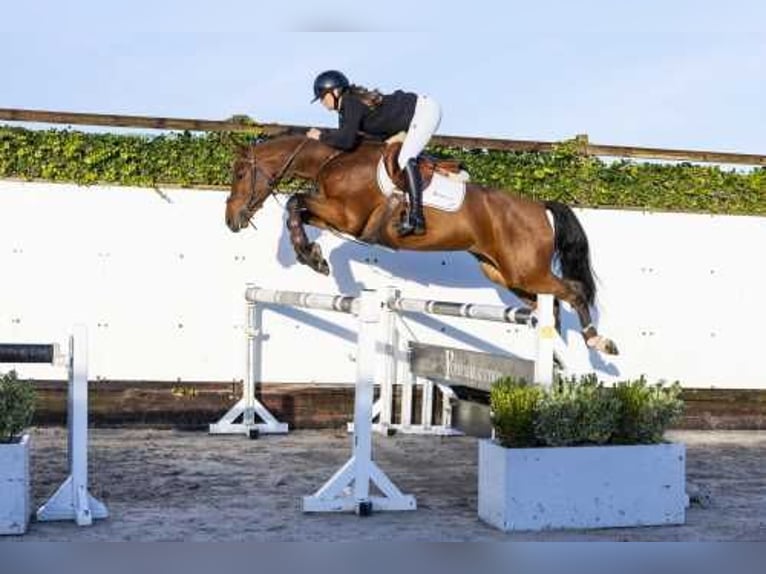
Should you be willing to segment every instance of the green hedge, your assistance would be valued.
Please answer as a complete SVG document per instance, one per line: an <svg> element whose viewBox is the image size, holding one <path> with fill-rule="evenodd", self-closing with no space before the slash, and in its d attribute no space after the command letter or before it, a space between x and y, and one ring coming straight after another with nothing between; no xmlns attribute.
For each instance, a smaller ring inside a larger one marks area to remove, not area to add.
<svg viewBox="0 0 766 574"><path fill-rule="evenodd" d="M621 161L607 163L598 158L585 157L577 153L578 144L572 141L561 143L553 153L523 153L445 148L432 148L432 153L461 159L475 182L508 189L537 199L554 199L576 206L636 208L653 210L766 215L766 168L757 168L746 173L709 166L682 164L677 165ZM186 186L229 186L234 144L252 141L255 136L238 133L211 133L196 135L188 132L164 134L155 137L106 133L87 133L71 130L30 130L18 127L0 126L0 178L40 179L61 182L147 186L166 184Z"/></svg>
<svg viewBox="0 0 766 574"><path fill-rule="evenodd" d="M571 205L587 207L613 207L668 211L684 211L714 213L766 215L766 168L758 168L747 172L727 170L714 166L623 161L605 162L599 158L583 156L577 153L578 144L574 141L561 143L553 153L513 153L479 150L439 150L440 153L461 159L468 168L473 179L482 183L514 190L538 199L555 199Z"/></svg>
<svg viewBox="0 0 766 574"><path fill-rule="evenodd" d="M246 140L246 136L217 133L196 136L187 132L153 137L105 133L88 133L66 130L51 130L37 131L0 126L0 177L70 182L88 185L99 183L138 186L151 186L165 183L185 186L226 185L230 182L233 142Z"/></svg>

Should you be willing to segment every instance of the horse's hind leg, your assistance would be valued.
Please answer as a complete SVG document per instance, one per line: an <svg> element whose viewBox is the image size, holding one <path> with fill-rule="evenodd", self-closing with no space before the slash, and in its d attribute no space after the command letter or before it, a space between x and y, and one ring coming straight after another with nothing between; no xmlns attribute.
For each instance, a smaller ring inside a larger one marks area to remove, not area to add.
<svg viewBox="0 0 766 574"><path fill-rule="evenodd" d="M295 251L297 259L300 263L308 265L317 272L324 275L328 275L330 270L329 265L323 256L319 245L314 242L310 242L305 232L304 224L308 216L308 212L303 194L293 194L286 204L288 215L286 224L290 235L290 239Z"/></svg>
<svg viewBox="0 0 766 574"><path fill-rule="evenodd" d="M511 283L497 266L484 257L477 255L482 270L490 280L508 288L516 294L522 301L536 307L536 294L548 293L553 295L556 302L560 300L569 303L575 310L582 326L582 335L588 347L596 349L608 354L619 354L616 344L611 340L598 334L596 328L593 324L584 288L578 281L560 278L547 271L533 280L526 280L522 286ZM558 309L554 308L557 331L560 327Z"/></svg>
<svg viewBox="0 0 766 574"><path fill-rule="evenodd" d="M537 296L522 289L512 287L510 289L520 300L533 309L536 309L538 301ZM554 298L553 303L553 307L554 325L557 332L561 334L560 305L560 301L558 298Z"/></svg>
<svg viewBox="0 0 766 574"><path fill-rule="evenodd" d="M512 291L524 304L533 309L537 309L537 295L523 289L516 287L510 287L500 271L493 265L487 261L479 258L480 267L484 274L492 281ZM560 304L559 299L554 298L554 308L555 328L560 333Z"/></svg>
<svg viewBox="0 0 766 574"><path fill-rule="evenodd" d="M574 280L560 278L549 272L544 276L525 286L525 288L538 293L552 293L555 298L569 303L576 311L582 327L581 333L588 347L596 349L607 354L618 355L617 345L612 340L598 334L597 330L592 321L589 307L582 284Z"/></svg>

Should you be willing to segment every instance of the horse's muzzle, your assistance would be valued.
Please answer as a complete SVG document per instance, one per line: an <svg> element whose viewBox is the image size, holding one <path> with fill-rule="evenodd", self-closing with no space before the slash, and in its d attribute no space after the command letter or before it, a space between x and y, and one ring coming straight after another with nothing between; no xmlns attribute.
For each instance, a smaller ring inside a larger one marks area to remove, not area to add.
<svg viewBox="0 0 766 574"><path fill-rule="evenodd" d="M240 211L235 218L227 214L226 217L226 224L229 229L233 232L239 232L246 223L244 225L241 223L242 215Z"/></svg>
<svg viewBox="0 0 766 574"><path fill-rule="evenodd" d="M231 231L238 232L249 225L254 214L250 212L247 208L242 208L231 218L227 213L226 222Z"/></svg>

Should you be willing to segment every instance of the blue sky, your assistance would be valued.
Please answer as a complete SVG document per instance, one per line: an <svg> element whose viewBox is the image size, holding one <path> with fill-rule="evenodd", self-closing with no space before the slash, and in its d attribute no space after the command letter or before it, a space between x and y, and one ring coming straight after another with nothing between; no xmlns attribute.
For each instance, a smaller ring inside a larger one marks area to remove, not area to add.
<svg viewBox="0 0 766 574"><path fill-rule="evenodd" d="M440 133L521 139L559 140L586 132L595 143L718 150L766 154L766 1L748 0L543 1L461 0L453 4L431 0L257 2L253 0L181 1L27 0L5 3L0 14L0 107L222 119L241 112L264 122L334 125L335 117L310 101L313 75L326 68L341 68L355 82L390 90L400 87L436 96L445 111Z"/></svg>

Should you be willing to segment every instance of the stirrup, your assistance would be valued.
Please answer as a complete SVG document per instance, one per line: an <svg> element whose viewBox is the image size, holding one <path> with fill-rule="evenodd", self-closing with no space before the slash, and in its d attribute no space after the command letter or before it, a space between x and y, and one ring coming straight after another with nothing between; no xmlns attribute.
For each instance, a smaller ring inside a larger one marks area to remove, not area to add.
<svg viewBox="0 0 766 574"><path fill-rule="evenodd" d="M411 235L416 235L420 236L425 234L426 232L425 222L423 218L415 218L410 215L399 222L397 230L400 237Z"/></svg>

